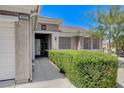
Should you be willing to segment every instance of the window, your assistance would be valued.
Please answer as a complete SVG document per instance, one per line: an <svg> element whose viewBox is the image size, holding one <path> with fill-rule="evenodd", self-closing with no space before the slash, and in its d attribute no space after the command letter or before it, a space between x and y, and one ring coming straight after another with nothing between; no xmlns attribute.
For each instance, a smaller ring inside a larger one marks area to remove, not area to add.
<svg viewBox="0 0 124 93"><path fill-rule="evenodd" d="M71 37L60 37L59 40L59 49L71 49Z"/></svg>
<svg viewBox="0 0 124 93"><path fill-rule="evenodd" d="M84 40L84 49L91 49L91 39L87 37L85 37Z"/></svg>
<svg viewBox="0 0 124 93"><path fill-rule="evenodd" d="M41 30L46 30L46 25L41 25Z"/></svg>
<svg viewBox="0 0 124 93"><path fill-rule="evenodd" d="M95 38L93 40L93 49L99 49L99 39Z"/></svg>

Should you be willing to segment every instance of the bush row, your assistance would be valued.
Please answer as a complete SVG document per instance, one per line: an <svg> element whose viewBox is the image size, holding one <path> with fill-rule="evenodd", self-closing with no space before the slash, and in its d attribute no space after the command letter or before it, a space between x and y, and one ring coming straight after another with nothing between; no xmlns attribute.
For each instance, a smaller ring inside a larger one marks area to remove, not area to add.
<svg viewBox="0 0 124 93"><path fill-rule="evenodd" d="M87 51L69 50L50 50L49 53L49 59L61 69L65 72L65 74L67 77L72 83L74 85L77 87L82 88L82 87L97 88L114 87L116 85L117 73L118 63L117 58L111 55L102 53L101 52Z"/></svg>

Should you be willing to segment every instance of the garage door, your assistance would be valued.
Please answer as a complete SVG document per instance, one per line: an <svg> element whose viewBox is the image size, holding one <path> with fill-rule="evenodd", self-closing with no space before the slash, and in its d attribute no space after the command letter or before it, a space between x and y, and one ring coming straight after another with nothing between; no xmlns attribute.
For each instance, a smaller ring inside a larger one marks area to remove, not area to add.
<svg viewBox="0 0 124 93"><path fill-rule="evenodd" d="M0 21L0 80L14 79L15 77L15 34L14 27L14 23L1 23Z"/></svg>

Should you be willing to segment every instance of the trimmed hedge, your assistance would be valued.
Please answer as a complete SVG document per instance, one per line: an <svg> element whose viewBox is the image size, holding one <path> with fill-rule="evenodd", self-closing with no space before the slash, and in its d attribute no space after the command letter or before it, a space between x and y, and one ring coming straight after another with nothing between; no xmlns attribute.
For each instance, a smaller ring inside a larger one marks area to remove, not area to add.
<svg viewBox="0 0 124 93"><path fill-rule="evenodd" d="M99 52L90 51L86 51L70 50L50 50L49 53L49 59L61 69L65 72L65 74L67 77L72 83L74 85L77 87L82 88L82 87L97 88L95 87L99 88L114 87L116 86L117 73L118 63L117 58L111 55Z"/></svg>

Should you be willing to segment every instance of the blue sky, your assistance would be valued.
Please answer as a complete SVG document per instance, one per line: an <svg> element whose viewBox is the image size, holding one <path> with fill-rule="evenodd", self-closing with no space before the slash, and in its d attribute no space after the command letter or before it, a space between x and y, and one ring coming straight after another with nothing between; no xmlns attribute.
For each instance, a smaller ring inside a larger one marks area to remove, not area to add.
<svg viewBox="0 0 124 93"><path fill-rule="evenodd" d="M93 14L98 6L97 6L95 5L43 5L40 12L40 16L45 16L61 19L65 20L64 21L63 25L76 26L77 26L87 29L93 27L90 25L95 25L94 21L92 20ZM99 6L100 7L104 9L108 6Z"/></svg>

